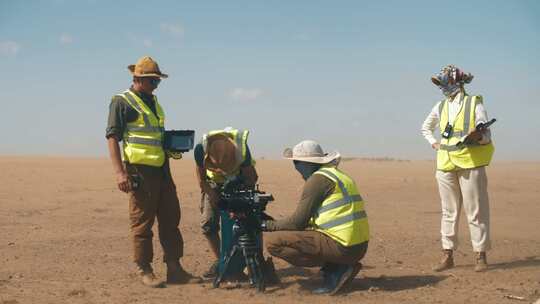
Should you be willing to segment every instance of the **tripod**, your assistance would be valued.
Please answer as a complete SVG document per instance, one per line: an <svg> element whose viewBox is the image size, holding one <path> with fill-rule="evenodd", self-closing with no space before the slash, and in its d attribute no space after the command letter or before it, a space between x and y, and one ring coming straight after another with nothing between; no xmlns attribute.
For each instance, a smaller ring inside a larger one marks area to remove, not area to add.
<svg viewBox="0 0 540 304"><path fill-rule="evenodd" d="M244 257L245 263L248 270L248 274L250 285L256 287L260 293L265 290L265 281L263 269L264 261L262 255L262 250L258 243L260 239L260 231L248 223L246 218L242 219L236 217L232 228L233 232L233 245L226 256L223 267L223 269L215 279L213 283L214 288L218 288L220 284L227 272L229 264L233 257L239 254ZM246 229L246 227L250 227L252 229Z"/></svg>

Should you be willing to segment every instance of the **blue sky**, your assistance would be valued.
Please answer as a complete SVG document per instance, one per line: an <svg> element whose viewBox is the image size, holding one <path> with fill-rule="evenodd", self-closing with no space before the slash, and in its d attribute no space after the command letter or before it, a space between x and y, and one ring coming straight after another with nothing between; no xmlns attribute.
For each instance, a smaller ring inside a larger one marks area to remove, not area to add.
<svg viewBox="0 0 540 304"><path fill-rule="evenodd" d="M198 137L208 130L231 126L251 130L250 145L255 156L278 158L283 148L306 138L314 139L330 150L338 149L346 156L434 159L434 153L419 131L422 122L432 107L443 96L428 79L444 65L453 63L476 76L468 88L469 93L483 95L489 116L499 119L493 128L497 159L539 160L540 142L536 137L540 130L540 58L540 1L203 1L0 1L0 101L4 115L0 127L8 132L0 143L0 154L40 154L94 156L107 156L104 134L111 96L129 87L131 79L126 67L144 55L151 55L171 77L162 82L156 93L167 113L167 127L171 129L195 129Z"/></svg>

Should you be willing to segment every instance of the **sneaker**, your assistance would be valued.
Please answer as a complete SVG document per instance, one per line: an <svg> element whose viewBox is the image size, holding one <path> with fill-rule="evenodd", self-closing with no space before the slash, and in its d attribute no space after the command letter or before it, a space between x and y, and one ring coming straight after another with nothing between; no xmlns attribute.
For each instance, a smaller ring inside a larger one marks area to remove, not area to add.
<svg viewBox="0 0 540 304"><path fill-rule="evenodd" d="M486 254L485 252L477 252L476 255L476 264L474 270L476 272L482 272L488 269L487 261Z"/></svg>
<svg viewBox="0 0 540 304"><path fill-rule="evenodd" d="M203 272L202 278L205 279L211 279L215 278L218 274L219 260L216 260L204 274Z"/></svg>
<svg viewBox="0 0 540 304"><path fill-rule="evenodd" d="M163 281L158 279L154 274L152 269L150 265L139 265L138 268L137 273L140 278L143 285L153 288L159 288L164 287L164 283Z"/></svg>
<svg viewBox="0 0 540 304"><path fill-rule="evenodd" d="M346 285L353 280L362 268L363 266L359 261L357 264L353 265L354 268L349 277L344 283L343 285L345 286Z"/></svg>
<svg viewBox="0 0 540 304"><path fill-rule="evenodd" d="M361 268L361 264L357 264L353 265L326 265L322 267L324 281L323 286L314 290L313 293L316 294L325 294L334 295L338 292L357 275Z"/></svg>
<svg viewBox="0 0 540 304"><path fill-rule="evenodd" d="M335 295L337 293L346 285L356 277L362 266L360 263L353 265L341 266L345 268L339 270L338 275L336 286L333 289L329 294L331 295ZM339 271L340 272L343 271L340 275Z"/></svg>
<svg viewBox="0 0 540 304"><path fill-rule="evenodd" d="M446 249L444 250L443 251L443 257L439 264L436 265L432 267L432 271L438 272L453 268L454 266L453 255L453 251L451 250Z"/></svg>

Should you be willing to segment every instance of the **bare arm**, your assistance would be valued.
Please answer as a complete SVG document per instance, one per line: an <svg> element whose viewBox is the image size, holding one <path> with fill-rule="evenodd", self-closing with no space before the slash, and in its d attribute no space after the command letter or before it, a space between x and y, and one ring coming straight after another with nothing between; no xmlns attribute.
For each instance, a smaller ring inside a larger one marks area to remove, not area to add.
<svg viewBox="0 0 540 304"><path fill-rule="evenodd" d="M126 172L122 163L119 145L117 138L115 136L111 136L107 139L108 145L109 153L112 163L114 172L116 176L116 180L118 188L122 191L127 193L127 192L131 191L131 186L129 182L127 172Z"/></svg>

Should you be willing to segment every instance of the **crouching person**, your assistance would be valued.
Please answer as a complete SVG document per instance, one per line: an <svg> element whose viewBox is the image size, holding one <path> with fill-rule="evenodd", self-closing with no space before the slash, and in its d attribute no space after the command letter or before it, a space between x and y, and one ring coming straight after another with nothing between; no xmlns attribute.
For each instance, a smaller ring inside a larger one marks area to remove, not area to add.
<svg viewBox="0 0 540 304"><path fill-rule="evenodd" d="M269 253L296 266L307 267L321 267L324 279L323 286L312 291L318 294L335 294L356 276L361 267L360 261L366 253L369 239L369 227L363 201L357 189L354 180L337 168L340 158L339 152L324 153L319 144L309 139L301 142L292 149L288 148L283 153L284 158L293 160L295 168L306 182L303 188L301 199L295 211L290 217L279 220L270 220L263 223L263 229L273 232L265 235L265 242Z"/></svg>

